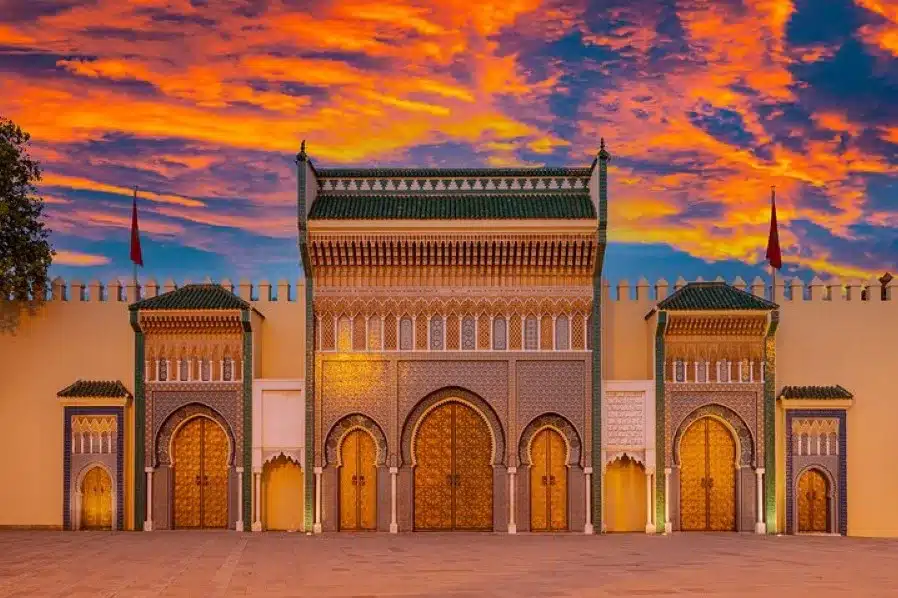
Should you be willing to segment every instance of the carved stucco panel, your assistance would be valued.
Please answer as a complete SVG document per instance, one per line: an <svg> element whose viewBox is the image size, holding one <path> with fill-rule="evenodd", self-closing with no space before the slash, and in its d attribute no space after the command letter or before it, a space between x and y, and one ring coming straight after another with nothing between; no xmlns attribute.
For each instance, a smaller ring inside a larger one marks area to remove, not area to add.
<svg viewBox="0 0 898 598"><path fill-rule="evenodd" d="M603 445L611 447L626 447L644 446L646 437L645 424L646 414L645 393L638 391L605 391L603 398Z"/></svg>
<svg viewBox="0 0 898 598"><path fill-rule="evenodd" d="M764 451L763 442L758 444L757 439L764 437L763 422L763 385L757 385L735 389L730 385L701 385L665 384L666 405L665 414L665 457L668 465L673 463L672 454L674 437L686 418L695 410L708 405L721 405L731 410L741 418L751 435L755 459L760 463L764 462Z"/></svg>
<svg viewBox="0 0 898 598"><path fill-rule="evenodd" d="M408 415L417 403L432 393L446 387L460 387L474 393L485 400L494 410L500 419L504 430L507 430L508 398L508 361L441 361L401 361L398 365L398 409L399 425L401 429Z"/></svg>
<svg viewBox="0 0 898 598"><path fill-rule="evenodd" d="M534 418L545 413L557 413L563 416L573 424L581 438L585 438L584 429L585 405L587 390L585 384L585 364L582 360L572 361L549 360L543 361L522 360L516 363L517 418L519 430L523 430Z"/></svg>
<svg viewBox="0 0 898 598"><path fill-rule="evenodd" d="M364 414L372 419L385 431L389 429L389 405L392 394L390 390L390 361L365 359L348 361L342 360L322 360L321 365L321 401L322 411L321 420L323 432L325 435L339 419L349 414L356 413Z"/></svg>
<svg viewBox="0 0 898 598"><path fill-rule="evenodd" d="M212 388L205 384L184 385L168 390L160 390L149 386L146 393L147 402L145 430L149 431L145 436L145 457L146 465L153 466L152 462L157 453L157 437L165 421L173 414L184 406L195 403L206 406L216 411L230 427L233 433L237 454L242 454L244 437L243 422L243 401L242 384L229 384L226 389L218 385Z"/></svg>

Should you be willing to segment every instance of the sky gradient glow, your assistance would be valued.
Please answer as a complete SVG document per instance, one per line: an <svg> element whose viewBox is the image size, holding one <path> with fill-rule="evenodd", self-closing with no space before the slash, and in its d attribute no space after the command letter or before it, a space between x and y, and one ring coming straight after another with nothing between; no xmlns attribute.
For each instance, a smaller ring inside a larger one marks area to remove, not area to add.
<svg viewBox="0 0 898 598"><path fill-rule="evenodd" d="M898 268L898 3L894 0L245 0L0 0L0 111L34 135L33 153L45 166L43 190L57 255L51 274L84 280L129 276L130 187L140 185L144 277L295 279L299 273L295 217L295 154L303 138L317 166L444 166L589 165L603 135L611 152L608 278L752 277L763 274L771 185L776 185L786 275L870 278Z"/></svg>

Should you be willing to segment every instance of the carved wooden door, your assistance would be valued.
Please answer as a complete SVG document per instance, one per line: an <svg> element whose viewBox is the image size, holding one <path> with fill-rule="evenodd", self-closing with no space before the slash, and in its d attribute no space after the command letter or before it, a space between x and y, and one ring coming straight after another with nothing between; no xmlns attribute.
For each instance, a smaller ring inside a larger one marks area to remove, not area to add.
<svg viewBox="0 0 898 598"><path fill-rule="evenodd" d="M179 430L175 439L173 452L174 460L173 466L175 482L174 495L174 526L180 528L223 528L228 526L228 463L229 441L226 434L218 424L204 417L197 417L184 424Z"/></svg>
<svg viewBox="0 0 898 598"><path fill-rule="evenodd" d="M343 441L341 449L340 486L340 530L376 530L376 450L373 438L364 430L352 430Z"/></svg>
<svg viewBox="0 0 898 598"><path fill-rule="evenodd" d="M548 428L539 432L532 442L531 449L532 462L530 474L531 484L531 530L536 531L558 531L567 529L567 482L566 453L564 442L559 433Z"/></svg>
<svg viewBox="0 0 898 598"><path fill-rule="evenodd" d="M712 418L704 418L692 424L681 439L679 452L680 456L681 519L680 526L683 531L735 531L735 443L729 430L720 422Z"/></svg>
<svg viewBox="0 0 898 598"><path fill-rule="evenodd" d="M828 484L822 473L815 469L809 469L802 474L799 480L798 491L798 506L799 532L820 533L826 533L828 529L827 488Z"/></svg>
<svg viewBox="0 0 898 598"><path fill-rule="evenodd" d="M111 480L108 474L100 467L93 467L85 476L82 482L82 502L81 527L87 529L112 529L112 496Z"/></svg>
<svg viewBox="0 0 898 598"><path fill-rule="evenodd" d="M491 462L492 442L490 430L484 421L472 408L451 401L435 409L427 415L419 428L415 442L416 465L415 472L415 505L414 526L416 530L492 530L492 512L493 469Z"/></svg>

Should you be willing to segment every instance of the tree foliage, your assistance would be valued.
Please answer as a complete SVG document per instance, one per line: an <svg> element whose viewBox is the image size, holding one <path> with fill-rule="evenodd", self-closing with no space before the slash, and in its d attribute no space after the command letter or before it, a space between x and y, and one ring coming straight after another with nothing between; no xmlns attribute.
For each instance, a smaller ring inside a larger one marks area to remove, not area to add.
<svg viewBox="0 0 898 598"><path fill-rule="evenodd" d="M0 116L0 332L14 331L18 325L23 309L33 313L43 302L48 284L48 270L54 253L48 240L50 231L45 225L42 218L44 204L35 185L41 180L41 169L39 163L30 156L28 150L30 135L10 120Z"/></svg>

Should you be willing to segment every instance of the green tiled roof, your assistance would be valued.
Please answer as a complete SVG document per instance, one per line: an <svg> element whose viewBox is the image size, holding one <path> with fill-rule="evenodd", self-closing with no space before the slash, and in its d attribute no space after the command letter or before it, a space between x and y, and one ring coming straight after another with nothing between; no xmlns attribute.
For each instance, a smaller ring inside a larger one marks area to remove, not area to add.
<svg viewBox="0 0 898 598"><path fill-rule="evenodd" d="M536 168L461 168L457 169L447 168L333 168L316 169L316 173L319 178L393 178L416 177L444 177L448 178L467 177L583 177L591 176L592 167L538 167Z"/></svg>
<svg viewBox="0 0 898 598"><path fill-rule="evenodd" d="M121 381L117 380L112 381L108 380L79 380L57 393L57 397L76 398L93 398L98 397L113 398L132 397L131 393L125 388Z"/></svg>
<svg viewBox="0 0 898 598"><path fill-rule="evenodd" d="M772 310L777 308L776 304L729 285L724 282L693 282L686 285L659 303L657 308L665 310L699 311L704 310Z"/></svg>
<svg viewBox="0 0 898 598"><path fill-rule="evenodd" d="M854 395L840 385L833 386L785 386L780 393L781 398L790 399L852 399Z"/></svg>
<svg viewBox="0 0 898 598"><path fill-rule="evenodd" d="M309 219L421 219L425 220L446 219L596 219L596 210L587 192L531 192L456 193L443 195L411 194L323 194L318 196L311 209Z"/></svg>
<svg viewBox="0 0 898 598"><path fill-rule="evenodd" d="M245 309L250 307L249 303L219 285L213 284L189 284L175 290L150 298L145 299L130 305L130 310L189 310L193 309L202 310L220 310Z"/></svg>

